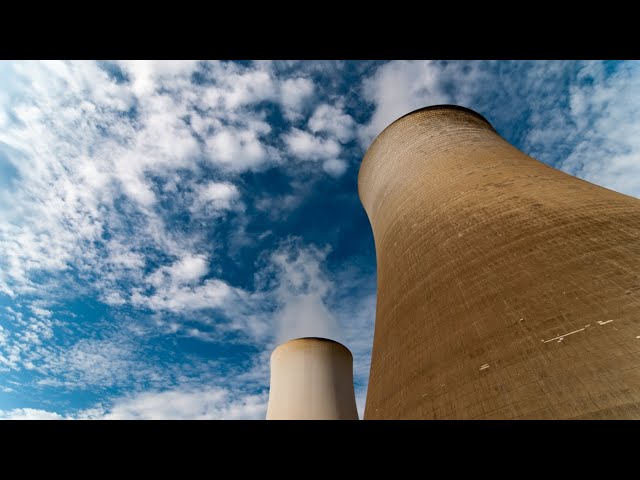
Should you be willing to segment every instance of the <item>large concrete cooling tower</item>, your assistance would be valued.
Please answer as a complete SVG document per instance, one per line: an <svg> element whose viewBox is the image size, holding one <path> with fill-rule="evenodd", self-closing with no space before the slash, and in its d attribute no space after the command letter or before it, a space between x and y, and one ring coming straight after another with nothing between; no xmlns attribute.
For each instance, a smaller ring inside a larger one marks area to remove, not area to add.
<svg viewBox="0 0 640 480"><path fill-rule="evenodd" d="M353 381L353 359L350 351L340 343L322 338L300 338L285 343L276 348L271 355L271 371L270 390L267 416L267 420L358 420L358 415L355 400Z"/></svg>
<svg viewBox="0 0 640 480"><path fill-rule="evenodd" d="M454 106L434 106L415 111L391 123L374 141L364 157L359 174L358 191L371 223L375 240L378 274L377 313L365 419L499 419L640 418L640 201L572 177L531 158L505 141L482 116L468 109Z"/></svg>

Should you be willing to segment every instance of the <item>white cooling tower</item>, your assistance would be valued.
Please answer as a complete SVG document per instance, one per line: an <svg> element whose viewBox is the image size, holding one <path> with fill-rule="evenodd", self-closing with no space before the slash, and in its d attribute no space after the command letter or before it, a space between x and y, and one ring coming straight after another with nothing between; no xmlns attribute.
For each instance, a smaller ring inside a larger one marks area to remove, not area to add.
<svg viewBox="0 0 640 480"><path fill-rule="evenodd" d="M353 359L350 351L340 343L322 338L300 338L286 342L275 349L271 356L271 368L270 391L267 415L267 420L358 420L353 383Z"/></svg>

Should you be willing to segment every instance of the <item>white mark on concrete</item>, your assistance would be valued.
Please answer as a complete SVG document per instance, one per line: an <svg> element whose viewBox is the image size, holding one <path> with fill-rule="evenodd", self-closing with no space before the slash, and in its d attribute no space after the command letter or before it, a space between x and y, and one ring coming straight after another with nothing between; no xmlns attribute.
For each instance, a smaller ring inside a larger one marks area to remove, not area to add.
<svg viewBox="0 0 640 480"><path fill-rule="evenodd" d="M479 370L481 371L482 370L489 368L489 364L483 364L480 368Z"/></svg>
<svg viewBox="0 0 640 480"><path fill-rule="evenodd" d="M605 321L598 321L596 322L600 325L604 325L608 323L613 322L613 320L609 320Z"/></svg>
<svg viewBox="0 0 640 480"><path fill-rule="evenodd" d="M568 333L563 335L558 336L548 340L543 340L543 343L547 343L552 341L557 340L560 342L565 337L576 333L582 331L584 331L586 327Z"/></svg>
<svg viewBox="0 0 640 480"><path fill-rule="evenodd" d="M425 393L422 395L420 396L423 397L425 396L428 395L428 392L426 393Z"/></svg>

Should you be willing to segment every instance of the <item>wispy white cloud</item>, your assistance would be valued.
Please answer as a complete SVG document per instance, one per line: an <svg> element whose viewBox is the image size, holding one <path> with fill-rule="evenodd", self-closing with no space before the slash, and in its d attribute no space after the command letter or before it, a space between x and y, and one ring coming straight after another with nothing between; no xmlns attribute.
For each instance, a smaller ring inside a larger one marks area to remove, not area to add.
<svg viewBox="0 0 640 480"><path fill-rule="evenodd" d="M300 77L285 80L281 83L280 94L280 101L284 108L285 117L292 121L302 117L302 111L314 91L314 82L307 78Z"/></svg>
<svg viewBox="0 0 640 480"><path fill-rule="evenodd" d="M209 156L210 160L232 171L241 171L254 169L262 166L268 160L270 152L272 159L277 159L278 155L274 149L268 147L260 140L260 136L267 134L271 128L265 123L254 123L253 125L242 128L232 127L220 127L210 136L206 140L206 151Z"/></svg>
<svg viewBox="0 0 640 480"><path fill-rule="evenodd" d="M244 208L235 175L268 164L281 162L281 152L266 139L271 130L261 106L266 102L278 104L287 118L295 118L312 105L313 82L309 78L277 74L270 61L244 66L228 62L183 62L126 61L120 62L20 62L8 65L13 79L11 95L2 95L0 107L4 127L0 135L0 151L15 171L17 181L0 193L0 291L15 299L18 294L47 298L63 295L62 281L67 291L89 293L111 307L141 307L160 313L187 315L194 311L220 308L232 317L234 306L246 304L247 294L212 274L211 262L216 262L204 231L190 227L183 230L171 223L164 204L188 211L199 221L233 211L241 215ZM40 347L52 332L51 309L33 305L35 316L17 324L20 331L6 332L8 345L0 355L1 368L42 368L43 361L72 370L90 357L80 355L81 343L67 352L65 363L56 353ZM251 338L265 335L265 320L258 320L251 306L238 307L242 320L230 317L221 329L246 328ZM200 182L202 168L218 168L217 181ZM196 327L169 329L198 337L204 334ZM331 174L338 175L343 165L336 161L325 166ZM117 350L103 350L117 362ZM300 203L298 196L290 204L292 209ZM204 81L193 80L196 72ZM168 323L181 324L177 317Z"/></svg>
<svg viewBox="0 0 640 480"><path fill-rule="evenodd" d="M208 214L231 209L235 205L240 197L239 189L234 184L227 182L210 182L205 184L198 186L196 190L196 196L194 202L190 208L191 213L199 215Z"/></svg>
<svg viewBox="0 0 640 480"><path fill-rule="evenodd" d="M271 220L281 220L286 219L287 214L296 209L300 205L304 198L304 193L297 191L295 193L276 195L265 195L255 201L255 207L260 213L268 215Z"/></svg>
<svg viewBox="0 0 640 480"><path fill-rule="evenodd" d="M225 62L164 62L128 61L113 63L83 62L24 62L12 64L15 78L13 95L4 97L1 109L8 124L0 134L0 147L21 181L0 192L0 246L5 254L0 275L0 290L10 296L42 290L30 280L35 272L64 272L84 266L89 271L108 271L114 280L126 267L138 268L148 261L149 246L164 254L179 256L190 253L187 244L199 241L190 233L169 230L158 201L181 198L174 187L178 183L195 194L191 209L202 214L229 210L241 194L231 179L198 186L185 172L199 173L203 161L231 175L281 160L281 152L265 139L272 129L259 109L262 102L277 103L286 113L302 109L314 88L310 78L276 76L268 61L246 66ZM128 296L115 290L109 278L97 283L107 289L100 297L111 305L118 305ZM195 82L192 75L198 71L205 82ZM130 203L122 211L123 195ZM158 192L158 179L167 186ZM125 77L111 73L119 68ZM130 221L123 222L122 214L128 215ZM326 148L336 150L330 140ZM101 249L113 254L105 258Z"/></svg>
<svg viewBox="0 0 640 480"><path fill-rule="evenodd" d="M200 62L191 60L166 60L162 61L128 60L124 60L116 63L122 68L129 78L129 82L134 94L141 97L152 95L161 87L168 88L172 88L190 83L190 77L198 68Z"/></svg>
<svg viewBox="0 0 640 480"><path fill-rule="evenodd" d="M115 399L112 404L106 407L102 404L77 412L64 415L46 410L27 408L18 408L10 410L0 410L0 420L86 420L93 419L116 420L178 420L182 419L201 420L233 420L262 419L266 418L267 398L266 394L249 394L239 393L223 388L211 387L199 390L172 390L145 392Z"/></svg>
<svg viewBox="0 0 640 480"><path fill-rule="evenodd" d="M356 124L352 117L344 112L342 108L326 104L321 104L316 109L308 122L309 130L314 133L325 133L333 136L342 143L346 143L354 137Z"/></svg>
<svg viewBox="0 0 640 480"><path fill-rule="evenodd" d="M227 62L208 62L205 69L206 76L214 85L207 85L203 90L203 104L213 109L221 109L232 112L248 105L270 100L277 98L278 84L271 71L268 64L259 64L254 68L247 69L235 64Z"/></svg>
<svg viewBox="0 0 640 480"><path fill-rule="evenodd" d="M640 89L638 62L624 62L612 68L601 61L577 62L482 62L394 61L383 65L363 81L362 96L374 105L374 112L368 124L357 131L364 148L392 121L415 109L435 104L452 103L469 107L483 113L502 133L522 141L525 151L538 159L591 182L631 195L640 196L640 148L637 142Z"/></svg>
<svg viewBox="0 0 640 480"><path fill-rule="evenodd" d="M94 408L88 411L78 413L78 418L97 419L145 419L154 420L165 419L222 420L265 419L267 399L265 394L235 394L228 389L220 388L208 388L203 390L194 390L186 391L174 390L155 392L143 392L133 396L117 399L113 405L106 409Z"/></svg>
<svg viewBox="0 0 640 480"><path fill-rule="evenodd" d="M0 311L0 320L5 320L7 328L0 326L0 371L17 370L23 369L30 370L38 370L37 361L43 356L43 352L49 352L48 344L54 335L54 326L61 325L59 321L50 318L49 312L45 310L42 314L26 315L9 307L5 307L4 312ZM36 306L30 310L39 310Z"/></svg>
<svg viewBox="0 0 640 480"><path fill-rule="evenodd" d="M335 177L339 177L343 175L346 171L348 167L346 161L339 159L332 159L334 158L326 160L323 164L323 170L330 175Z"/></svg>
<svg viewBox="0 0 640 480"><path fill-rule="evenodd" d="M170 283L160 286L152 295L145 295L134 289L131 299L133 305L140 306L145 306L154 310L167 310L175 313L186 312L192 310L209 309L223 306L234 294L236 290L224 281L216 279L209 279L196 286L180 283Z"/></svg>
<svg viewBox="0 0 640 480"><path fill-rule="evenodd" d="M18 408L10 410L0 410L0 420L64 420L65 418L57 413L39 409L25 408Z"/></svg>
<svg viewBox="0 0 640 480"><path fill-rule="evenodd" d="M169 266L163 266L158 269L148 277L148 282L153 286L158 287L169 284L187 284L195 282L205 275L208 270L208 265L207 258L202 255L186 255Z"/></svg>
<svg viewBox="0 0 640 480"><path fill-rule="evenodd" d="M303 160L312 160L325 159L339 155L341 148L339 143L331 138L323 138L293 127L283 138L290 153L297 158Z"/></svg>
<svg viewBox="0 0 640 480"><path fill-rule="evenodd" d="M589 62L582 65L578 73L577 80L569 89L569 109L554 114L558 121L545 121L534 125L526 140L528 145L547 160L558 145L570 145L571 149L567 156L561 159L558 166L563 170L586 180L632 196L640 197L640 108L640 64L631 62L619 65L614 73L606 75L606 66L601 62Z"/></svg>
<svg viewBox="0 0 640 480"><path fill-rule="evenodd" d="M38 385L85 389L93 387L106 388L117 385L122 385L136 378L148 378L153 376L149 366L137 355L134 343L125 338L108 338L99 340L89 339L81 339L68 349L51 348L49 352L45 352L38 366L39 370L44 374L42 379L38 381Z"/></svg>

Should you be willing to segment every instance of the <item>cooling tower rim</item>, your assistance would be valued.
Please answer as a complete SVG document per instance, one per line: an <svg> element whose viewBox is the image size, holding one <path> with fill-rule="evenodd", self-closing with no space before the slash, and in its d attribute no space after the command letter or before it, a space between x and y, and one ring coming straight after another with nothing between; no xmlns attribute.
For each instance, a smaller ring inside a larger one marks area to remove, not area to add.
<svg viewBox="0 0 640 480"><path fill-rule="evenodd" d="M469 108L463 106L452 104L437 104L423 107L412 111L403 115L392 122L383 129L373 140L365 152L362 159L358 174L358 191L360 195L361 174L375 144L382 141L388 131L399 122L418 113L428 111L440 111L445 110L461 112L471 115L480 120L489 127L490 131L499 135L498 133L488 120L481 114Z"/></svg>
<svg viewBox="0 0 640 480"><path fill-rule="evenodd" d="M456 111L467 113L481 120L485 123L495 132L496 130L487 119L477 112L461 105L456 105L447 103L443 103L438 105L429 105L425 107L419 108L403 115L397 118L383 129L376 138L376 140L381 137L383 133L404 118L409 117L417 113L439 110L458 110Z"/></svg>
<svg viewBox="0 0 640 480"><path fill-rule="evenodd" d="M437 104L419 108L403 115L392 122L386 127L383 131L390 127L401 120L412 115L417 113L426 111L445 110L455 110L464 112L472 115L478 118L487 124L491 129L495 131L495 129L491 123L481 114L469 108L463 106L452 104Z"/></svg>
<svg viewBox="0 0 640 480"><path fill-rule="evenodd" d="M352 357L352 353L346 346L339 342L328 338L322 337L299 337L287 341L278 345L273 351L272 355L283 347L296 343L304 342L305 343L324 343L333 344L339 347L347 352Z"/></svg>

